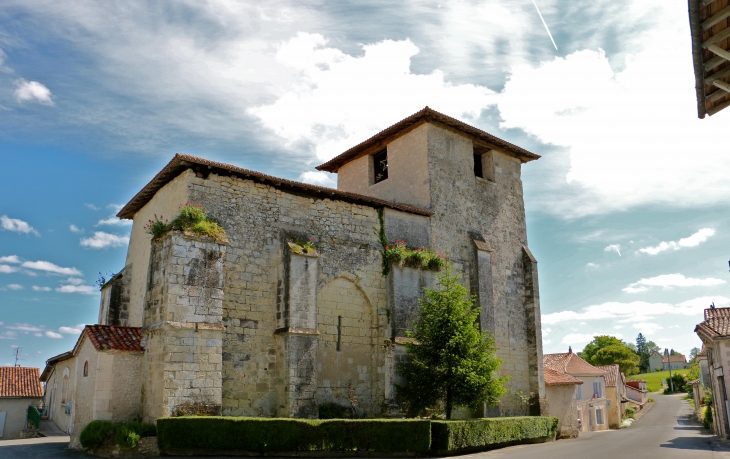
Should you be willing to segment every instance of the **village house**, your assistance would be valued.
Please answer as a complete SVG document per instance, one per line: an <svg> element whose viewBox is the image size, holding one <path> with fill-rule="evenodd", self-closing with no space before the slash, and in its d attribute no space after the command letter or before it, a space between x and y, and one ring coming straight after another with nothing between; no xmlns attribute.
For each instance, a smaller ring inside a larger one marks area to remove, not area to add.
<svg viewBox="0 0 730 459"><path fill-rule="evenodd" d="M24 367L0 367L0 441L21 438L21 434L28 426L28 411L30 406L39 407L43 394L43 388L39 379L40 368Z"/></svg>
<svg viewBox="0 0 730 459"><path fill-rule="evenodd" d="M381 255L383 239L446 254L478 301L480 328L494 335L502 375L509 375L508 392L495 407L468 416L508 416L525 412L517 393L537 394L529 412L546 415L537 264L527 245L521 167L539 156L427 107L318 167L338 175L337 190L311 185L178 153L117 215L134 221L125 266L102 288L99 321L101 327L135 330L140 334L140 349L121 351L134 353L123 367L140 375L139 403L129 398L129 408L146 422L194 407L225 415L317 418L320 404L333 403L352 408L361 416L371 417L398 410L397 367L404 357L406 333L417 316L423 288L435 285L436 271L396 265L386 273ZM96 380L82 419L79 393L82 349L98 329L87 327L71 355L48 361L54 376L45 376L53 387L68 387L56 405L72 417L56 422L76 432L91 420L117 416L97 400L109 396L107 381ZM219 238L173 231L153 240L144 227L155 215L173 219L186 202L198 203L226 232ZM107 352L90 345L89 372L104 373L105 360L92 357ZM312 248L302 251L303 240Z"/></svg>
<svg viewBox="0 0 730 459"><path fill-rule="evenodd" d="M626 380L626 395L628 399L638 411L644 407L648 400L648 395L647 384L645 380Z"/></svg>
<svg viewBox="0 0 730 459"><path fill-rule="evenodd" d="M70 446L78 448L81 429L91 420L106 420L121 423L138 419L141 400L141 366L143 354L139 327L119 327L103 325L86 325L72 350L49 359L39 379L47 384L44 399L45 415L71 437Z"/></svg>
<svg viewBox="0 0 730 459"><path fill-rule="evenodd" d="M679 369L687 369L691 367L684 355L680 354L665 356L654 349L649 358L650 372L663 371L667 371L671 368L672 370Z"/></svg>
<svg viewBox="0 0 730 459"><path fill-rule="evenodd" d="M713 403L713 429L716 435L728 438L730 432L728 406L728 391L724 377L724 368L730 368L730 308L709 308L704 310L704 321L697 325L694 331L703 342L709 375L701 377L708 379L705 384L711 387Z"/></svg>
<svg viewBox="0 0 730 459"><path fill-rule="evenodd" d="M543 365L559 373L569 375L583 382L575 386L576 412L580 430L585 432L607 430L608 426L606 390L606 372L591 365L576 354L575 355L570 347L568 353L547 354L543 355ZM552 404L552 400L548 397L548 403Z"/></svg>
<svg viewBox="0 0 730 459"><path fill-rule="evenodd" d="M625 375L621 372L618 364L615 364L596 367L606 372L605 380L606 384L606 404L609 428L616 429L620 428L621 421L629 402L626 395L626 384Z"/></svg>

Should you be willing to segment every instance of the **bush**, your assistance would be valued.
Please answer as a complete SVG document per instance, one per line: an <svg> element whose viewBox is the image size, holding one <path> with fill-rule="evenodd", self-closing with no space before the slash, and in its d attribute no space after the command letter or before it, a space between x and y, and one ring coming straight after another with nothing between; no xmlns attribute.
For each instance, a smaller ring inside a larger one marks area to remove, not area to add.
<svg viewBox="0 0 730 459"><path fill-rule="evenodd" d="M318 420L247 418L241 417L177 417L158 419L158 443L161 450L190 449L237 450L254 452L303 451L367 451L390 452L424 452L429 450L431 439L430 421L414 420Z"/></svg>
<svg viewBox="0 0 730 459"><path fill-rule="evenodd" d="M97 448L113 438L115 443L123 447L132 448L136 448L140 439L146 437L155 436L157 431L155 425L133 421L120 425L107 421L97 421L91 422L85 426L80 435L80 441L83 447L89 449Z"/></svg>
<svg viewBox="0 0 730 459"><path fill-rule="evenodd" d="M711 406L713 401L712 391L708 388L705 388L703 395L702 404L706 406Z"/></svg>
<svg viewBox="0 0 730 459"><path fill-rule="evenodd" d="M625 416L628 418L634 418L636 413L635 409L628 407L625 411Z"/></svg>
<svg viewBox="0 0 730 459"><path fill-rule="evenodd" d="M653 403L656 401L652 398L648 398L648 402Z"/></svg>
<svg viewBox="0 0 730 459"><path fill-rule="evenodd" d="M514 443L522 443L556 438L559 419L554 417L514 417L512 418L491 418L460 421L432 421L432 450L440 454L471 450L482 450Z"/></svg>
<svg viewBox="0 0 730 459"><path fill-rule="evenodd" d="M664 393L670 393L672 385L675 392L687 392L692 388L687 383L687 379L685 375L678 373L674 373L671 378L666 378L667 388ZM670 382L674 382L671 385Z"/></svg>
<svg viewBox="0 0 730 459"><path fill-rule="evenodd" d="M84 448L91 449L99 447L108 439L114 436L117 426L113 423L108 421L94 420L85 426L80 435L80 442Z"/></svg>
<svg viewBox="0 0 730 459"><path fill-rule="evenodd" d="M200 205L188 201L186 204L180 206L180 214L171 222L163 220L163 216L154 215L154 220L149 220L144 229L155 238L160 237L172 229L185 230L191 231L200 235L205 235L220 238L225 235L224 229L214 220L208 217Z"/></svg>
<svg viewBox="0 0 730 459"><path fill-rule="evenodd" d="M706 406L704 414L702 424L703 422L703 427L707 429L710 429L713 423L713 419L712 408L711 406Z"/></svg>

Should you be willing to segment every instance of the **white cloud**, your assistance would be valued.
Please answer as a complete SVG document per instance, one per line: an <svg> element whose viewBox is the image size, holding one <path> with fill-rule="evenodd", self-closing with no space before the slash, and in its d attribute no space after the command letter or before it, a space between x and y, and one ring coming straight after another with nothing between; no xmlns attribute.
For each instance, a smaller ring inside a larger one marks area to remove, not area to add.
<svg viewBox="0 0 730 459"><path fill-rule="evenodd" d="M0 257L0 263L20 263L20 260L18 256L14 255L9 255L11 256L6 256Z"/></svg>
<svg viewBox="0 0 730 459"><path fill-rule="evenodd" d="M542 324L551 325L566 322L573 323L580 320L591 321L595 320L616 319L621 323L647 322L657 316L669 314L684 316L700 315L713 302L718 305L730 304L730 298L719 296L715 297L701 297L675 304L665 303L653 303L642 301L636 301L628 303L614 302L607 302L586 307L578 311L563 311L542 315Z"/></svg>
<svg viewBox="0 0 730 459"><path fill-rule="evenodd" d="M584 49L534 65L519 65L512 68L512 74L498 100L504 128L521 128L543 142L564 147L560 161L551 160L559 172L547 187L560 193L547 193L530 204L540 209L550 199L550 212L569 217L591 214L603 214L649 204L660 204L676 208L727 202L730 192L727 177L730 167L730 158L722 148L704 148L702 156L687 162L687 153L698 149L697 139L702 139L702 145L723 145L728 116L721 115L698 120L692 65L686 65L686 57L691 54L686 10L653 0L642 0L621 4L625 11L616 16L634 30L630 36L606 40L606 36L597 34L573 35L577 41L585 36L604 40L598 45L615 48L614 39L625 45L632 40L631 55L608 55L597 46L576 45ZM657 84L656 68L662 68L662 80ZM647 25L639 27L639 22L649 17ZM647 124L647 109L651 112L651 122Z"/></svg>
<svg viewBox="0 0 730 459"><path fill-rule="evenodd" d="M97 206L91 203L86 203L83 205L90 209L95 211L100 210L100 207Z"/></svg>
<svg viewBox="0 0 730 459"><path fill-rule="evenodd" d="M6 286L5 288L11 290L22 290L24 287L22 285L13 283Z"/></svg>
<svg viewBox="0 0 730 459"><path fill-rule="evenodd" d="M107 205L106 208L113 209L117 214L124 206L124 204L116 204L112 203Z"/></svg>
<svg viewBox="0 0 730 459"><path fill-rule="evenodd" d="M596 269L600 268L600 265L592 262L588 262L586 265L586 268L591 269Z"/></svg>
<svg viewBox="0 0 730 459"><path fill-rule="evenodd" d="M713 228L703 228L698 231L687 238L683 238L678 241L671 241L667 242L663 241L655 247L645 247L638 250L638 252L645 253L651 255L655 255L668 250L678 250L689 247L695 247L706 241L709 237L713 236L716 232Z"/></svg>
<svg viewBox="0 0 730 459"><path fill-rule="evenodd" d="M3 229L14 232L28 234L32 233L38 235L38 233L31 225L24 221L17 219L10 218L6 215L2 215L0 218L0 223Z"/></svg>
<svg viewBox="0 0 730 459"><path fill-rule="evenodd" d="M400 41L387 40L362 46L363 56L353 56L328 45L328 40L321 35L300 32L294 37L280 45L276 57L278 62L300 74L298 80L279 95L276 101L271 104L249 109L249 113L259 118L261 124L282 138L290 148L302 142L312 147L318 160L325 161L346 150L394 122L393 115L404 117L421 109L426 105L460 119L473 122L493 100L493 92L485 87L471 84L456 84L445 81L443 71L435 70L428 74L415 74L410 72L411 58L419 53L418 47L408 39Z"/></svg>
<svg viewBox="0 0 730 459"><path fill-rule="evenodd" d="M73 276L78 276L82 274L78 269L74 268L61 267L50 262L46 261L37 261L33 262L27 261L22 263L22 267L35 270L44 271L57 274Z"/></svg>
<svg viewBox="0 0 730 459"><path fill-rule="evenodd" d="M129 242L129 236L121 236L100 231L96 231L92 237L82 238L80 242L81 246L98 249L123 246Z"/></svg>
<svg viewBox="0 0 730 459"><path fill-rule="evenodd" d="M83 279L75 278L68 278L65 282L72 285L80 285L84 283Z"/></svg>
<svg viewBox="0 0 730 459"><path fill-rule="evenodd" d="M22 79L16 80L15 96L19 102L37 102L46 105L54 105L51 91L44 85L36 81L29 81Z"/></svg>
<svg viewBox="0 0 730 459"><path fill-rule="evenodd" d="M35 285L31 288L35 291L50 291L53 290L49 287L41 286L37 286Z"/></svg>
<svg viewBox="0 0 730 459"><path fill-rule="evenodd" d="M44 335L50 338L57 339L63 338L63 335L52 331L46 331Z"/></svg>
<svg viewBox="0 0 730 459"><path fill-rule="evenodd" d="M43 332L45 328L26 323L15 323L17 324L4 326L8 329L16 331L27 332Z"/></svg>
<svg viewBox="0 0 730 459"><path fill-rule="evenodd" d="M620 257L621 255L620 251L621 247L619 244L612 244L607 246L604 249L604 251L608 252L612 251L617 253Z"/></svg>
<svg viewBox="0 0 730 459"><path fill-rule="evenodd" d="M659 287L665 289L670 289L674 287L680 287L713 286L725 284L725 280L714 278L707 278L703 279L695 278L688 278L681 274L676 273L674 274L661 275L649 278L643 278L636 282L630 284L622 290L627 293L636 293L645 292L654 287Z"/></svg>
<svg viewBox="0 0 730 459"><path fill-rule="evenodd" d="M74 327L67 327L65 326L59 327L58 331L61 333L66 334L80 334L83 329L86 326L83 324L79 324Z"/></svg>
<svg viewBox="0 0 730 459"><path fill-rule="evenodd" d="M561 343L577 347L581 347L594 339L594 334L589 334L573 333L571 334L565 335L561 341Z"/></svg>
<svg viewBox="0 0 730 459"><path fill-rule="evenodd" d="M12 273L18 271L18 268L8 265L0 264L0 273Z"/></svg>
<svg viewBox="0 0 730 459"><path fill-rule="evenodd" d="M132 220L121 219L115 216L108 217L110 218L99 220L95 226L105 225L118 226L125 226L134 224Z"/></svg>
<svg viewBox="0 0 730 459"><path fill-rule="evenodd" d="M337 186L336 179L336 175L325 172L317 171L308 171L301 174L299 178L301 182L322 186L334 188Z"/></svg>
<svg viewBox="0 0 730 459"><path fill-rule="evenodd" d="M613 327L615 329L621 329L625 327L618 325Z"/></svg>
<svg viewBox="0 0 730 459"><path fill-rule="evenodd" d="M84 230L82 229L73 224L71 224L69 228L71 232L78 233L82 232Z"/></svg>
<svg viewBox="0 0 730 459"><path fill-rule="evenodd" d="M66 293L74 293L91 294L95 294L99 290L92 286L80 285L65 285L57 288L56 289L57 292Z"/></svg>
<svg viewBox="0 0 730 459"><path fill-rule="evenodd" d="M645 335L651 335L655 333L660 330L664 328L658 324L654 323L645 322L636 323L631 325Z"/></svg>
<svg viewBox="0 0 730 459"><path fill-rule="evenodd" d="M7 331L3 332L0 332L0 340L5 339L10 340L17 339L17 332L11 331Z"/></svg>

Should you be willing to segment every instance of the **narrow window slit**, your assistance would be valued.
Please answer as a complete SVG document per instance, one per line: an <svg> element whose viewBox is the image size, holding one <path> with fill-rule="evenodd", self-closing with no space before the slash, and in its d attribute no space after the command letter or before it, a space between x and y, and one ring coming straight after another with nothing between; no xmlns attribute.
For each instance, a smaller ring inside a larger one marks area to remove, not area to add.
<svg viewBox="0 0 730 459"><path fill-rule="evenodd" d="M337 335L337 339L336 350L340 352L341 346L341 336L342 320L342 316L338 316Z"/></svg>

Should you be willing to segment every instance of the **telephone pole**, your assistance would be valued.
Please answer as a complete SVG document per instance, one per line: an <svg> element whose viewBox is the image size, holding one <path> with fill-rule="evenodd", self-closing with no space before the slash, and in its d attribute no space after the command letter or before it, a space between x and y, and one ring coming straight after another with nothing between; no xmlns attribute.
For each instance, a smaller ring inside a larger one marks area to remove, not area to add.
<svg viewBox="0 0 730 459"><path fill-rule="evenodd" d="M669 373L670 389L672 393L674 392L672 374L671 361L669 351L666 347L664 353L664 354L667 358L667 361L669 369Z"/></svg>

